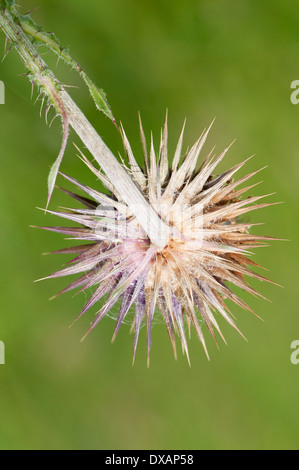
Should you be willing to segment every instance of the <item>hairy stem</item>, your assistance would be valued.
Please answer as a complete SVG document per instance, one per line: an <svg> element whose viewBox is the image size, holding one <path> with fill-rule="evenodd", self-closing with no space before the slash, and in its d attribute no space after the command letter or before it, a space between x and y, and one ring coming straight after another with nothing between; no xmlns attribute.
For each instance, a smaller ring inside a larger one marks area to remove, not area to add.
<svg viewBox="0 0 299 470"><path fill-rule="evenodd" d="M28 71L29 79L38 85L41 91L48 99L62 119L64 129L64 133L67 139L68 125L70 124L106 174L108 178L143 228L153 244L160 248L166 247L169 237L169 227L160 218L154 209L146 200L127 172L119 162L72 99L41 57L22 27L13 8L3 8L3 0L0 3L0 27L8 39L17 50ZM62 155L60 154L54 173L57 174ZM65 148L66 140L61 148ZM4 2L6 4L12 2Z"/></svg>

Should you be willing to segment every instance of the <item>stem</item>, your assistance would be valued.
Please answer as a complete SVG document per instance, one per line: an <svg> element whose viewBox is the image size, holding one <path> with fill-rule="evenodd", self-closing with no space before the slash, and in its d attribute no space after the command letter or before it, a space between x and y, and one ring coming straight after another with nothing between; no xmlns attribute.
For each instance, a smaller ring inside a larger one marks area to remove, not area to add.
<svg viewBox="0 0 299 470"><path fill-rule="evenodd" d="M43 60L18 22L17 15L6 9L0 9L0 27L6 36L15 47L29 72L33 82L38 84L42 92L46 94L64 121L69 123L104 171L110 181L136 218L154 245L160 248L165 248L169 238L169 227L160 218L154 209L148 202L122 166L66 91Z"/></svg>

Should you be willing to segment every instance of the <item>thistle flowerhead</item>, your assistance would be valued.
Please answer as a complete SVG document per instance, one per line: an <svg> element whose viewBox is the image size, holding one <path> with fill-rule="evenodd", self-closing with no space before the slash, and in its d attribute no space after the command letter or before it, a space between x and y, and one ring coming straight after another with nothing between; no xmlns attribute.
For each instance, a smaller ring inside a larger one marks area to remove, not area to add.
<svg viewBox="0 0 299 470"><path fill-rule="evenodd" d="M77 227L42 227L45 229L64 234L80 241L80 245L60 250L60 253L77 254L67 267L53 274L49 278L80 275L59 294L78 288L81 292L93 287L93 292L78 318L87 312L94 304L98 306L90 331L119 303L114 338L132 307L134 313L132 327L135 333L134 344L134 359L142 323L146 324L148 359L150 354L152 325L155 316L160 315L163 319L176 356L176 335L180 339L183 351L189 360L186 329L194 328L208 356L203 330L207 330L216 341L216 332L223 338L218 322L221 317L239 332L225 301L229 299L239 306L252 312L251 308L228 286L228 282L249 293L259 295L245 280L247 276L262 280L268 279L249 269L258 265L250 259L251 249L262 245L272 237L254 235L249 233L253 224L240 220L240 216L253 210L269 206L269 203L256 203L265 196L256 197L244 196L254 185L239 189L240 185L246 182L260 170L235 180L235 174L247 161L241 163L215 177L216 168L227 153L228 147L216 158L210 154L198 164L201 152L208 135L208 128L187 152L183 153L183 129L170 165L168 154L167 119L161 135L159 151L155 150L152 137L149 150L145 138L140 120L140 129L144 160L143 169L136 161L123 128L121 133L129 165L126 170L149 203L169 228L169 242L162 248L153 244L126 203L105 175L81 154L82 159L94 174L106 187L108 195L82 184L71 177L62 175L82 192L78 194L63 189L67 194L82 204L83 208L51 213L74 222Z"/></svg>

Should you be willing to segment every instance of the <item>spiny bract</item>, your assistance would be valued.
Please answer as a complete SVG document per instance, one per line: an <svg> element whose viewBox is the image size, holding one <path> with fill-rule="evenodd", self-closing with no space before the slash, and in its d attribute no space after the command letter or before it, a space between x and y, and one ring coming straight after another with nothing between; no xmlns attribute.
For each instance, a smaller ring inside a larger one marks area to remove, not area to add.
<svg viewBox="0 0 299 470"><path fill-rule="evenodd" d="M122 127L121 134L130 166L127 170L147 199L170 228L169 242L162 250L154 246L106 177L81 153L83 161L110 192L110 196L90 188L67 176L62 175L90 197L88 198L62 190L84 205L85 209L68 209L64 212L48 212L77 223L82 227L46 227L42 228L71 236L76 240L88 241L93 243L60 250L56 253L78 254L67 267L47 277L54 278L81 273L80 277L63 290L60 294L80 287L82 292L95 285L94 291L78 318L107 295L88 332L93 329L120 299L114 338L133 304L135 311L132 327L135 331L134 348L134 359L141 326L144 319L147 326L147 347L149 359L153 318L159 308L176 356L175 333L179 335L183 351L189 359L185 328L193 325L208 356L202 329L204 323L213 337L215 329L224 340L215 317L220 314L229 324L239 331L223 299L230 299L239 306L252 312L249 306L226 285L227 281L252 294L258 294L256 290L249 286L244 277L248 276L261 280L268 280L247 268L258 264L248 258L250 249L263 245L270 237L249 234L249 229L253 224L239 222L238 217L252 210L272 205L267 203L255 204L264 196L241 198L245 192L255 185L240 189L235 189L261 170L253 172L234 182L233 175L244 165L247 160L218 176L214 176L214 170L224 157L229 147L216 159L211 153L197 170L198 157L206 140L210 128L205 131L191 149L182 157L183 129L170 168L168 158L167 118L162 132L159 153L155 152L152 139L149 155L140 119L140 129L145 169L141 168L135 159L130 144Z"/></svg>

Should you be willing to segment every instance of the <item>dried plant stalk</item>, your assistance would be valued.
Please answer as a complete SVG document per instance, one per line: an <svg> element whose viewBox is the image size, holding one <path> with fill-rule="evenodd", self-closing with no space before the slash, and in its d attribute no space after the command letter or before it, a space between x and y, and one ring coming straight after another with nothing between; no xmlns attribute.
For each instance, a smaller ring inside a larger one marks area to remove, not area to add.
<svg viewBox="0 0 299 470"><path fill-rule="evenodd" d="M49 194L48 203L51 196L67 142L70 124L74 129L84 144L90 151L99 164L118 193L134 214L154 245L161 247L165 246L169 238L168 227L161 219L153 208L144 197L138 188L84 115L66 91L64 87L56 78L37 51L28 35L24 30L12 2L1 0L0 7L0 26L6 37L17 50L27 69L30 80L39 87L40 91L48 101L48 106L54 106L57 113L61 116L64 135L60 153L49 174Z"/></svg>

